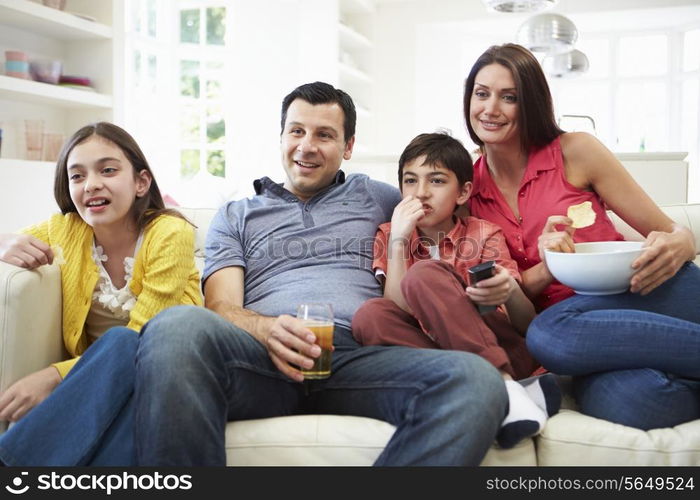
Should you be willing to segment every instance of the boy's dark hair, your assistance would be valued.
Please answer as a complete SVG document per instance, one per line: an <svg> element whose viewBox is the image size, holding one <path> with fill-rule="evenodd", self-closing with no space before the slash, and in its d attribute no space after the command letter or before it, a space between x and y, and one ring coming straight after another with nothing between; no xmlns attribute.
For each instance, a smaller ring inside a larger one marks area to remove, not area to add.
<svg viewBox="0 0 700 500"><path fill-rule="evenodd" d="M281 114L281 134L284 130L288 108L295 99L301 99L313 105L322 104L331 104L336 103L342 108L344 115L344 141L346 144L355 135L356 121L356 113L355 106L351 97L345 92L326 83L317 81L299 86L295 89L283 99Z"/></svg>
<svg viewBox="0 0 700 500"><path fill-rule="evenodd" d="M142 197L136 198L131 208L131 214L138 229L142 230L153 220L160 215L169 215L181 218L189 222L185 217L176 210L166 208L161 194L151 168L138 144L130 134L117 125L107 122L98 122L84 126L72 135L64 144L58 158L55 171L54 186L54 196L59 208L63 214L78 211L71 198L67 170L68 157L74 148L92 137L97 136L112 143L118 147L133 166L135 179L143 169L148 172L151 179L150 189Z"/></svg>
<svg viewBox="0 0 700 500"><path fill-rule="evenodd" d="M408 144L399 158L398 179L401 187L404 166L415 159L425 155L425 164L432 165L438 165L455 173L460 186L473 179L473 163L470 155L460 141L444 133L425 133L417 136Z"/></svg>

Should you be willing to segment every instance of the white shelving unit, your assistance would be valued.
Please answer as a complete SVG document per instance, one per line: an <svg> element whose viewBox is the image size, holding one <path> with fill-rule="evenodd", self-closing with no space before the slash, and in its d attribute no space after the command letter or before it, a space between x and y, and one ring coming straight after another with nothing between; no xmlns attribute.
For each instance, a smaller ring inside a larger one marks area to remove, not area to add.
<svg viewBox="0 0 700 500"><path fill-rule="evenodd" d="M55 161L27 160L25 134L26 120L42 120L44 134L54 134L52 139L66 138L86 123L102 120L118 121L116 103L121 101L119 94L124 86L119 83L124 70L124 52L114 38L123 39L123 11L124 0L67 0L65 10L61 11L44 6L40 0L0 0L0 128L2 132L2 147L0 151L0 211L0 232L8 232L44 219L57 209L52 195ZM7 76L3 73L6 50L19 50L27 54L29 60L61 60L64 74L90 78L94 91L78 89ZM42 157L48 159L45 147Z"/></svg>
<svg viewBox="0 0 700 500"><path fill-rule="evenodd" d="M87 77L91 79L95 92L0 75L0 126L3 130L3 144L0 153L0 168L7 168L8 160L22 159L26 157L23 137L25 120L43 120L45 132L68 136L84 124L95 120L114 120L114 98L115 80L121 73L122 63L116 60L115 55L114 35L115 6L124 0L67 0L65 12L47 7L38 1L22 0L0 0L0 52L3 62L0 66L0 73L4 73L4 53L7 49L24 51L30 60L60 60L63 64L63 74ZM81 16L93 17L95 21L89 20ZM24 168L33 163L23 163Z"/></svg>
<svg viewBox="0 0 700 500"><path fill-rule="evenodd" d="M373 97L372 59L374 47L372 39L373 19L376 9L374 0L339 0L338 40L338 85L352 96L357 109L358 119L358 139L355 147L355 151L368 152L371 148L372 101Z"/></svg>

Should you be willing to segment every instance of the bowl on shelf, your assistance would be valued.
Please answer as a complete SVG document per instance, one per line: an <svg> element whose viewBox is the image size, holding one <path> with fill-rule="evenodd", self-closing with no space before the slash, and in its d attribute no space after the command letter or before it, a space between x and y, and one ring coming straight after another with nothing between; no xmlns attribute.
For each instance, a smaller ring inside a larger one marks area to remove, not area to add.
<svg viewBox="0 0 700 500"><path fill-rule="evenodd" d="M43 5L52 8L59 10L65 10L66 0L42 0Z"/></svg>
<svg viewBox="0 0 700 500"><path fill-rule="evenodd" d="M573 289L576 293L584 295L607 295L621 293L629 289L631 276L635 273L630 264L643 252L643 242L637 241L610 241L606 242L591 242L575 244L575 253L568 253L545 250L544 254L547 267L555 278L561 283Z"/></svg>
<svg viewBox="0 0 700 500"><path fill-rule="evenodd" d="M62 70L62 62L58 60L47 60L45 61L30 61L29 66L29 72L33 80L46 83L57 84L60 78Z"/></svg>

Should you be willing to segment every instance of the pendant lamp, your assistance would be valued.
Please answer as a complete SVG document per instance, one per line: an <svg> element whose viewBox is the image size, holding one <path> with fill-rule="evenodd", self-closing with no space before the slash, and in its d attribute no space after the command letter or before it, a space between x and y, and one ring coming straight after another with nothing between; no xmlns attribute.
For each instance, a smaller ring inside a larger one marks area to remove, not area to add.
<svg viewBox="0 0 700 500"><path fill-rule="evenodd" d="M545 72L549 75L558 78L567 78L579 76L587 71L589 67L589 62L587 56L577 48L564 54L547 55L542 62L542 66Z"/></svg>
<svg viewBox="0 0 700 500"><path fill-rule="evenodd" d="M537 12L554 6L559 0L482 0L488 9L492 11L508 13Z"/></svg>
<svg viewBox="0 0 700 500"><path fill-rule="evenodd" d="M578 37L578 31L573 22L563 15L546 13L533 16L526 20L520 27L517 34L518 42L533 52L543 52L547 54L559 54L569 52L573 49Z"/></svg>

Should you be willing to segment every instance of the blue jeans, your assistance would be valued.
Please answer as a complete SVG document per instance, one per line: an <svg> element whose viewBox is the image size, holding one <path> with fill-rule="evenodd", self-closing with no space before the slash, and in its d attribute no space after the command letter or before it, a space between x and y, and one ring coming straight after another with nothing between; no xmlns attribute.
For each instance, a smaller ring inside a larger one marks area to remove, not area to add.
<svg viewBox="0 0 700 500"><path fill-rule="evenodd" d="M527 336L527 346L544 367L555 373L575 376L575 390L578 402L584 413L625 425L645 429L673 426L700 417L700 268L687 262L676 275L646 296L628 292L609 296L594 296L576 295L545 310L531 323Z"/></svg>
<svg viewBox="0 0 700 500"><path fill-rule="evenodd" d="M52 394L0 437L0 461L9 466L126 466L135 464L135 455L133 442L133 392L135 371L134 362L138 341L138 333L122 327L109 330L89 348Z"/></svg>
<svg viewBox="0 0 700 500"><path fill-rule="evenodd" d="M398 428L374 465L478 465L493 442L506 411L507 397L502 379L495 368L478 356L463 352L397 347L360 347L346 328L336 327L331 378L298 384L284 377L272 363L265 348L249 334L207 309L178 305L159 314L144 327L137 357L137 373L135 395L135 429L137 462L141 465L225 465L224 433L227 421L311 413L367 416L389 422Z"/></svg>

